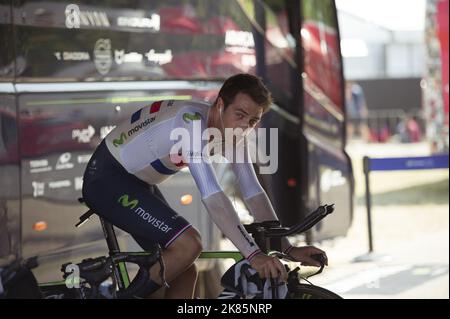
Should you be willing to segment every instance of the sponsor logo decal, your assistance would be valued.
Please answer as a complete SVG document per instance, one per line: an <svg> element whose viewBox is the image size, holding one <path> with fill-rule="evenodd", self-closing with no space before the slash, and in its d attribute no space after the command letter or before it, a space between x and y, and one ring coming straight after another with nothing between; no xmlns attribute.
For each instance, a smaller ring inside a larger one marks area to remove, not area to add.
<svg viewBox="0 0 450 319"><path fill-rule="evenodd" d="M131 201L130 202L129 197L127 194L123 194L118 200L118 201L123 207L127 207L131 206L131 209L134 209L139 203L140 202L136 199L135 199Z"/></svg>
<svg viewBox="0 0 450 319"><path fill-rule="evenodd" d="M41 182L32 181L33 193L33 197L43 196L44 195L45 183Z"/></svg>
<svg viewBox="0 0 450 319"><path fill-rule="evenodd" d="M128 208L133 212L137 214L142 220L150 224L159 230L167 234L172 228L170 227L162 221L157 218L153 216L143 208L139 206L139 201L136 199L130 200L129 195L125 194L118 198L118 203L120 203L123 207Z"/></svg>
<svg viewBox="0 0 450 319"><path fill-rule="evenodd" d="M119 147L118 146L123 144L127 138L126 134L122 132L120 135L121 136L117 139L115 139L113 140L113 144L115 147Z"/></svg>
<svg viewBox="0 0 450 319"><path fill-rule="evenodd" d="M81 190L83 185L83 177L79 176L80 177L75 177L74 180L74 184L75 190Z"/></svg>
<svg viewBox="0 0 450 319"><path fill-rule="evenodd" d="M47 159L42 159L40 160L31 160L30 163L30 171L31 173L35 173L51 171L53 167L49 166L49 163Z"/></svg>
<svg viewBox="0 0 450 319"><path fill-rule="evenodd" d="M100 39L95 43L94 52L94 62L97 70L100 74L105 75L109 72L112 65L112 60L111 39Z"/></svg>
<svg viewBox="0 0 450 319"><path fill-rule="evenodd" d="M89 124L88 128L82 129L74 129L72 132L72 139L77 139L79 143L89 143L94 135L95 133L95 129L90 125Z"/></svg>
<svg viewBox="0 0 450 319"><path fill-rule="evenodd" d="M160 23L161 18L160 15L156 14L151 14L151 16L149 17L137 17L119 16L117 19L117 25L121 27L143 28L150 29L154 31L159 31L161 22Z"/></svg>
<svg viewBox="0 0 450 319"><path fill-rule="evenodd" d="M93 154L86 154L84 155L78 155L77 158L77 162L81 164L86 163L88 163L92 155Z"/></svg>
<svg viewBox="0 0 450 319"><path fill-rule="evenodd" d="M130 136L137 132L144 127L151 123L155 120L155 117L151 117L153 118L149 118L142 122L138 124L134 127L128 131L128 136Z"/></svg>
<svg viewBox="0 0 450 319"><path fill-rule="evenodd" d="M61 188L70 187L72 184L70 180L60 180L58 181L52 181L48 183L49 189L57 189Z"/></svg>
<svg viewBox="0 0 450 319"><path fill-rule="evenodd" d="M172 62L173 58L172 50L168 49L161 53L157 53L154 49L152 49L145 53L145 57L146 56L148 61L154 64L159 65L163 65Z"/></svg>
<svg viewBox="0 0 450 319"><path fill-rule="evenodd" d="M194 113L196 114L188 113L184 113L183 116L183 120L187 123L188 123L195 120L200 120L201 118L201 117L200 113L196 112Z"/></svg>
<svg viewBox="0 0 450 319"><path fill-rule="evenodd" d="M74 164L70 162L72 156L71 153L68 152L66 153L61 154L56 164L56 170L68 169L72 169L74 166Z"/></svg>

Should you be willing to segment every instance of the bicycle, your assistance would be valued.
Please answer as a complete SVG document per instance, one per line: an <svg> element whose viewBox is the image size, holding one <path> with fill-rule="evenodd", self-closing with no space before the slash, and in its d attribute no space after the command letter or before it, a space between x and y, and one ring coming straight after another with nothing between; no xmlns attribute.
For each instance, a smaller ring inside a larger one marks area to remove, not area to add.
<svg viewBox="0 0 450 319"><path fill-rule="evenodd" d="M149 278L148 269L158 261L160 265L160 279L167 286L165 278L165 267L160 246L156 245L151 251L141 252L121 252L117 240L113 225L99 217L110 255L95 258L85 259L76 264L69 263L63 264L61 269L65 282L42 284L41 289L45 298L77 298L81 299L110 298L143 298L142 291ZM267 221L245 225L246 230L251 234L262 251L278 258L293 261L288 255L281 253L281 237L304 233L329 214L334 211L334 205L324 205L319 207L298 224L291 227L281 227L279 221ZM314 255L313 257L321 263L321 267L316 273L305 278L299 275L300 266L292 270L285 264L288 275L287 285L288 289L287 298L300 299L341 299L339 295L313 284L307 279L320 273L324 270L324 260L322 255ZM203 251L199 258L232 258L237 262L244 258L239 251ZM80 217L76 227L80 227L88 221L95 212L90 209ZM125 263L133 263L139 266L139 270L131 281ZM107 286L102 288L102 284L110 278L112 282ZM83 199L79 198L80 203L84 203ZM75 273L75 269L79 271L77 276ZM299 282L303 279L307 284Z"/></svg>

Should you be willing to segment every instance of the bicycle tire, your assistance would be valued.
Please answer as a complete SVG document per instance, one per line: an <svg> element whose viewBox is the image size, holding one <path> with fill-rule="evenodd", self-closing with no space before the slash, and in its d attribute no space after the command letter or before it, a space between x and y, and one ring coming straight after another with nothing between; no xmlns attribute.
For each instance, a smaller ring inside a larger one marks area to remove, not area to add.
<svg viewBox="0 0 450 319"><path fill-rule="evenodd" d="M331 291L321 287L313 285L307 284L298 284L293 287L289 287L288 299L343 299L342 297Z"/></svg>

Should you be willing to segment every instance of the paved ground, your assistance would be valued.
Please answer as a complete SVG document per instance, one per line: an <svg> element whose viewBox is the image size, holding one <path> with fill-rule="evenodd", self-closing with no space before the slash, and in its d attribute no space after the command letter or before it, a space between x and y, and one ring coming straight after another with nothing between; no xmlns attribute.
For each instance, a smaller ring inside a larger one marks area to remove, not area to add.
<svg viewBox="0 0 450 319"><path fill-rule="evenodd" d="M323 274L312 278L312 282L334 291L347 298L449 298L449 239L448 170L436 170L389 172L376 172L371 175L371 185L373 196L373 227L375 252L380 255L371 262L354 262L355 257L364 255L368 249L366 209L364 203L364 182L362 172L362 156L367 155L374 157L407 156L429 156L428 145L424 143L412 144L366 144L355 141L348 146L348 152L351 156L355 172L356 190L355 198L356 206L353 224L346 237L321 243L320 247L326 250L331 264Z"/></svg>
<svg viewBox="0 0 450 319"><path fill-rule="evenodd" d="M375 253L379 254L369 262L354 262L355 257L362 256L368 251L367 226L367 218L364 197L364 177L362 173L362 157L366 155L374 157L419 156L429 155L428 145L424 143L412 144L366 144L355 141L350 143L347 150L352 159L355 174L356 188L356 205L355 218L347 237L321 244L328 253L331 263L328 270L314 279L314 283L318 284L337 292L347 298L449 298L449 243L448 170L401 171L397 172L377 172L371 174L371 188L373 196L373 228Z"/></svg>
<svg viewBox="0 0 450 319"><path fill-rule="evenodd" d="M410 207L401 206L377 207L373 210L374 222L374 240L375 252L379 254L373 261L356 263L354 258L366 254L368 245L365 230L366 216L364 207L358 207L353 225L347 237L321 245L327 251L330 261L330 267L319 277L313 282L341 294L347 298L449 298L449 278L448 274L449 256L448 206L438 205L426 205L426 208L414 206Z"/></svg>

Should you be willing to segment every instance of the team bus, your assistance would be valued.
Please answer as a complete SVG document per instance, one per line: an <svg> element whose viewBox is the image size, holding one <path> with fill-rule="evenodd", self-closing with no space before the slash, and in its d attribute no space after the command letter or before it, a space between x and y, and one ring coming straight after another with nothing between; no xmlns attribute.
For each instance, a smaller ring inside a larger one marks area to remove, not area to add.
<svg viewBox="0 0 450 319"><path fill-rule="evenodd" d="M333 0L148 0L88 0L70 1L40 0L1 0L0 8L0 268L16 259L38 256L39 266L34 271L38 281L59 280L61 263L106 253L106 247L99 222L91 222L79 230L73 226L86 208L79 204L84 169L94 149L116 124L147 104L163 99L184 100L194 99L212 102L224 80L233 74L246 72L260 76L272 92L275 101L260 127L278 128L278 169L274 174L258 176L268 193L283 224L288 226L298 222L319 203L336 203L337 212L316 226L309 234L308 241L323 240L345 235L352 221L353 178L351 164L346 152L343 70L336 7ZM221 235L206 213L189 172L181 172L160 186L161 190L173 208L195 225L203 236L203 244L206 250L218 249ZM227 165L217 164L218 177L225 190L239 198ZM137 246L128 235L120 233L121 249L132 250ZM200 262L200 269L206 271L214 266L214 262ZM182 200L187 193L191 196L189 201Z"/></svg>

